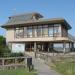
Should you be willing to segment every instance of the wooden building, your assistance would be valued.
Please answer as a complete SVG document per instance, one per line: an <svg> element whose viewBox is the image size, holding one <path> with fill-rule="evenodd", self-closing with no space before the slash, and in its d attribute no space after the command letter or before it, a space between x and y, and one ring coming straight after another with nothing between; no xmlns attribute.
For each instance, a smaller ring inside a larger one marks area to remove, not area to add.
<svg viewBox="0 0 75 75"><path fill-rule="evenodd" d="M41 14L37 13L29 13L25 14L22 14L9 17L9 20L3 25L1 27L6 29L6 40L9 47L12 51L13 52L17 52L32 51L41 51L46 52L44 51L54 52L52 51L57 52L68 52L73 50L74 49L74 45L75 39L73 36L68 33L68 31L72 28L66 20L62 18L61 18L45 19Z"/></svg>

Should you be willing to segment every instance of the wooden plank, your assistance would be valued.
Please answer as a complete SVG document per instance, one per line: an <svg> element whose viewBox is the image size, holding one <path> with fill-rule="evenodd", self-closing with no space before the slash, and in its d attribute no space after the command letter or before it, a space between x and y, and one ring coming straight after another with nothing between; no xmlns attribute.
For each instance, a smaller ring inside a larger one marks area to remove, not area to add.
<svg viewBox="0 0 75 75"><path fill-rule="evenodd" d="M27 57L12 57L0 58L0 60L5 59L13 59L24 58L31 58L29 56Z"/></svg>
<svg viewBox="0 0 75 75"><path fill-rule="evenodd" d="M13 66L16 70L17 67L22 66L26 67L27 63L26 65L26 59L30 57L7 57L5 58L0 58L1 61L2 59L2 65L0 65L0 69L4 69L3 70L6 68L10 68L10 70ZM6 61L4 60L14 60L16 61L11 63L13 64L9 63L5 64ZM16 59L24 59L23 63L18 63L18 60Z"/></svg>

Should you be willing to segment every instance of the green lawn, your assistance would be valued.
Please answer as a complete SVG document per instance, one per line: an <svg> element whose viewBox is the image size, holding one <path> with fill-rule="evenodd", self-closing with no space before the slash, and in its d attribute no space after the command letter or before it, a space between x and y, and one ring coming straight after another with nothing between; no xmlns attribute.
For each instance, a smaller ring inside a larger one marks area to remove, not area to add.
<svg viewBox="0 0 75 75"><path fill-rule="evenodd" d="M0 71L0 75L36 75L38 74L34 72L36 71L28 72L28 70L24 69L17 69L15 70L2 70Z"/></svg>
<svg viewBox="0 0 75 75"><path fill-rule="evenodd" d="M53 68L62 75L75 75L75 59L72 59L68 58L59 62L53 62L54 65Z"/></svg>
<svg viewBox="0 0 75 75"><path fill-rule="evenodd" d="M75 63L69 63L66 62L62 63L56 63L55 66L56 64L55 68L57 71L63 75L75 75Z"/></svg>

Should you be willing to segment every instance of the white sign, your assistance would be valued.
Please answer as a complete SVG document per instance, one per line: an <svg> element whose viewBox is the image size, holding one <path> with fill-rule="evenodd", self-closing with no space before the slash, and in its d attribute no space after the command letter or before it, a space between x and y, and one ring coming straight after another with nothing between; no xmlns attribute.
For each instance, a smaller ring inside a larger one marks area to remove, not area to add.
<svg viewBox="0 0 75 75"><path fill-rule="evenodd" d="M25 44L17 43L13 43L12 46L12 52L15 53L21 53L19 52L24 53L25 49Z"/></svg>

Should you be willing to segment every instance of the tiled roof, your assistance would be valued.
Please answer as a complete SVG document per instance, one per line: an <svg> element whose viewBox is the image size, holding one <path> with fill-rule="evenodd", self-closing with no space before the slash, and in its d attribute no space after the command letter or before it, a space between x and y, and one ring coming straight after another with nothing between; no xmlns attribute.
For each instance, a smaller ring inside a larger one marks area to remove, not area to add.
<svg viewBox="0 0 75 75"><path fill-rule="evenodd" d="M34 21L33 15L34 16L40 18L44 17L38 13L28 13L26 14L22 14L9 17L9 19L7 23L4 25L8 25L19 24L23 22L24 23L28 21Z"/></svg>
<svg viewBox="0 0 75 75"><path fill-rule="evenodd" d="M71 26L66 22L67 21L62 18L58 18L48 19L44 19L43 16L38 13L31 13L27 14L23 14L9 17L9 18L8 22L1 26L5 28L6 27L14 26L23 25L31 25L40 24L44 24L57 23L64 23L65 26L69 29L71 29ZM33 16L38 17L38 19L34 19Z"/></svg>

